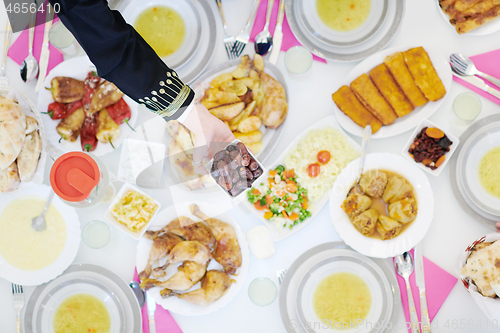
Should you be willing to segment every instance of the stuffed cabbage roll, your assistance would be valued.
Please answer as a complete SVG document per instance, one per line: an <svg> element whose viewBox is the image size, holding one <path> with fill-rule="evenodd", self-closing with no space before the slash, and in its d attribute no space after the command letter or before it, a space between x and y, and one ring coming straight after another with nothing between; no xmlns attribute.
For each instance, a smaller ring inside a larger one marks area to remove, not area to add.
<svg viewBox="0 0 500 333"><path fill-rule="evenodd" d="M373 234L375 231L379 214L376 209L368 209L360 214L353 218L352 222L353 224L359 232L366 236Z"/></svg>
<svg viewBox="0 0 500 333"><path fill-rule="evenodd" d="M380 215L378 219L377 227L377 230L381 236L382 240L386 240L391 239L397 236L401 233L402 228L402 224L395 220L389 217L384 215Z"/></svg>
<svg viewBox="0 0 500 333"><path fill-rule="evenodd" d="M378 198L382 196L386 187L388 181L387 176L385 173L375 169L365 172L361 177L359 185L363 192L371 197Z"/></svg>
<svg viewBox="0 0 500 333"><path fill-rule="evenodd" d="M372 201L369 197L359 194L355 193L348 196L343 203L341 207L348 215L351 219L366 210L372 205Z"/></svg>
<svg viewBox="0 0 500 333"><path fill-rule="evenodd" d="M404 199L391 203L388 208L390 217L402 223L407 223L412 221L415 219L417 212L417 208L416 201L412 198L404 198Z"/></svg>
<svg viewBox="0 0 500 333"><path fill-rule="evenodd" d="M400 200L411 195L412 190L412 186L403 178L399 176L394 176L388 181L387 185L383 194L383 200L387 203L392 203Z"/></svg>

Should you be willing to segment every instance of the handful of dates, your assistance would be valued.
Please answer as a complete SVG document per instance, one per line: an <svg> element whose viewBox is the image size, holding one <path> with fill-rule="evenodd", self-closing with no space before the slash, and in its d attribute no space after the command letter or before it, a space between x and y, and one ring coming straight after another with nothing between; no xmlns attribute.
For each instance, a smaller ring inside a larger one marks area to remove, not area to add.
<svg viewBox="0 0 500 333"><path fill-rule="evenodd" d="M253 182L263 174L263 169L256 159L251 155L243 143L235 141L227 146L226 148L218 152L214 156L210 173L214 180L226 191L233 197L237 196L245 190L252 187Z"/></svg>

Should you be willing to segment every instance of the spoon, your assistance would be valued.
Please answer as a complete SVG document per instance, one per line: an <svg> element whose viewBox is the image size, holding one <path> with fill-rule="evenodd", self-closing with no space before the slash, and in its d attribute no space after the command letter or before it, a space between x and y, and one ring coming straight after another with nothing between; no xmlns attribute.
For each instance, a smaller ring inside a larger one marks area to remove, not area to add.
<svg viewBox="0 0 500 333"><path fill-rule="evenodd" d="M414 268L413 259L409 252L404 252L403 254L395 257L395 264L397 272L405 280L408 299L409 308L411 320L412 329L412 333L421 333L418 325L418 319L412 294L411 287L409 282L409 278L412 273Z"/></svg>
<svg viewBox="0 0 500 333"><path fill-rule="evenodd" d="M269 31L269 27L272 9L273 9L274 0L268 0L265 27L255 38L254 48L256 53L262 56L266 55L272 49L273 43L273 39Z"/></svg>
<svg viewBox="0 0 500 333"><path fill-rule="evenodd" d="M145 298L144 291L140 288L140 284L136 281L131 281L129 285L133 291L139 303L141 310L145 303Z"/></svg>
<svg viewBox="0 0 500 333"><path fill-rule="evenodd" d="M38 63L36 59L33 55L33 45L34 35L36 16L36 11L31 14L30 18L29 27L29 53L27 57L24 61L21 66L20 73L21 77L24 82L29 82L33 80L37 76L39 69Z"/></svg>
<svg viewBox="0 0 500 333"><path fill-rule="evenodd" d="M361 156L360 163L358 171L358 177L356 182L351 188L348 192L348 196L351 193L352 189L357 187L359 183L364 170L365 158L366 158L367 146L371 136L372 132L372 130L371 125L367 125L364 130L363 135L361 151Z"/></svg>
<svg viewBox="0 0 500 333"><path fill-rule="evenodd" d="M41 215L37 216L32 219L32 228L36 231L44 231L46 228L46 222L44 218L48 208L49 207L53 197L54 193L51 189L45 206L43 211Z"/></svg>

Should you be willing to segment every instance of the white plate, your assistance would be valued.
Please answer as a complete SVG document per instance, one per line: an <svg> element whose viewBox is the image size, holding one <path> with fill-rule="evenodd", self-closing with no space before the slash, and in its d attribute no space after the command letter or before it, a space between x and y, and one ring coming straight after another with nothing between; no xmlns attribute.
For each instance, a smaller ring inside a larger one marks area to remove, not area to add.
<svg viewBox="0 0 500 333"><path fill-rule="evenodd" d="M70 59L61 63L50 71L49 75L45 78L44 87L50 88L50 81L55 77L60 76L69 77L80 80L84 80L89 71L96 69L90 61L88 57L84 56ZM80 137L75 142L71 142L63 140L59 143L60 136L55 128L61 120L53 120L47 115L43 115L43 120L46 130L47 140L53 144L57 148L65 153L73 151L82 151ZM46 112L49 104L54 101L49 90L41 89L38 95L37 106L41 112ZM123 96L124 100L130 107L132 115L129 121L130 126L134 127L138 114L138 104L126 95ZM132 131L125 123L119 126L120 134L119 138L113 143L116 149L119 147ZM101 156L111 152L115 149L108 143L98 142L97 148L92 153L97 156Z"/></svg>
<svg viewBox="0 0 500 333"><path fill-rule="evenodd" d="M381 240L363 236L353 225L349 217L340 207L358 177L357 171L359 166L359 159L352 162L346 167L338 177L331 192L330 203L330 213L333 224L338 234L347 244L360 253L371 257L384 258L393 257L411 249L423 239L433 219L434 207L433 191L425 174L413 163L398 155L386 153L367 154L364 170L377 169L392 171L406 178L413 187L415 192L418 208L417 218L398 236L389 240Z"/></svg>
<svg viewBox="0 0 500 333"><path fill-rule="evenodd" d="M365 22L355 29L351 31L336 31L325 25L319 16L317 10L317 0L302 0L300 6L302 10L301 20L303 21L310 34L320 41L333 46L346 47L354 46L364 42L373 37L380 28L387 16L388 4L388 0L371 2L370 12Z"/></svg>
<svg viewBox="0 0 500 333"><path fill-rule="evenodd" d="M483 211L494 216L500 216L500 199L493 196L486 192L480 183L479 178L479 165L482 159L487 152L492 149L500 146L500 128L498 124L492 123L473 134L468 140L459 156L458 165L458 174L467 195L472 202Z"/></svg>
<svg viewBox="0 0 500 333"><path fill-rule="evenodd" d="M459 144L459 139L450 133L445 132L443 131L446 136L452 141L452 145L450 147L450 151L445 154L445 160L437 169L433 170L425 166L421 163L415 163L419 168L437 177L445 167L448 162L457 148ZM421 131L424 127L433 128L441 128L427 119L422 119L418 126L416 127L409 140L401 152L404 157L413 162L415 162L408 152L416 137Z"/></svg>
<svg viewBox="0 0 500 333"><path fill-rule="evenodd" d="M39 285L55 278L64 272L67 267L71 265L77 254L81 239L79 218L74 208L71 207L62 202L57 196L53 196L52 204L57 209L64 219L66 226L66 241L63 250L57 259L49 265L37 271L25 271L12 266L0 255L0 276L10 282L22 285ZM41 185L36 187L31 187L21 191L3 196L0 202L0 214L10 202L20 199L29 198L34 198L44 200L48 197L51 188L45 185Z"/></svg>
<svg viewBox="0 0 500 333"><path fill-rule="evenodd" d="M269 230L274 240L279 241L284 239L296 233L310 223L318 214L329 199L329 192L327 190L318 201L309 201L309 207L308 209L312 215L299 224L293 227L292 229L286 228L277 229L273 223L264 218L264 211L257 211L254 207L248 200L243 200L244 205L257 216L260 220ZM294 139L279 157L268 167L265 169L272 170L282 163L283 165L286 156L292 148L296 147L300 141L302 139L313 129L319 129L329 127L338 130L343 133L346 138L348 143L357 151L360 152L361 150L360 146L344 132L337 122L334 116L329 116L310 126Z"/></svg>
<svg viewBox="0 0 500 333"><path fill-rule="evenodd" d="M161 58L170 68L176 69L181 67L187 63L194 55L200 44L201 32L200 17L198 11L190 0L184 0L180 1L176 0L136 0L129 3L123 12L123 16L128 23L133 26L139 16L146 10L155 6L162 6L169 7L177 12L183 19L185 26L185 37L183 43L177 51L170 55Z"/></svg>
<svg viewBox="0 0 500 333"><path fill-rule="evenodd" d="M470 35L481 36L491 34L496 32L500 30L500 19L497 17L496 19L482 26L467 33L466 34L466 35ZM455 27L449 22L450 18L441 8L439 5L439 0L435 0L438 10L443 18L449 25L452 29L456 31Z"/></svg>
<svg viewBox="0 0 500 333"><path fill-rule="evenodd" d="M180 299L176 297L172 297L165 299L161 297L160 292L161 288L157 287L153 288L148 291L158 304L169 311L182 315L191 316L205 315L218 310L226 305L232 300L245 284L245 280L248 273L250 261L248 246L245 235L233 217L216 206L207 203L199 202L186 202L172 206L161 211L154 223L149 226L148 230L158 230L179 216L185 216L190 218L194 221L199 221L199 219L191 214L189 207L193 203L197 204L201 211L210 217L214 217L233 226L236 232L242 255L242 264L237 273L239 275L231 275L231 279L235 281L224 296L208 306L199 306ZM137 246L136 265L138 272L143 271L146 266L153 241L141 237ZM169 265L166 272L166 277L160 279L163 281L172 276L177 271L177 267L181 264ZM213 259L206 270L222 270L222 266ZM198 283L190 289L190 291L200 288L200 283Z"/></svg>
<svg viewBox="0 0 500 333"><path fill-rule="evenodd" d="M452 78L452 74L450 66L447 60L439 53L431 48L424 47L428 54L438 75L443 83L447 93L444 97L435 102L429 102L423 106L417 108L409 114L396 120L393 124L386 126L382 126L377 133L373 134L371 138L375 139L392 137L403 133L415 128L422 119L428 118L437 111L449 94L448 94L451 89ZM352 81L364 73L368 74L370 70L384 62L384 58L396 52L403 52L413 47L411 45L406 47L396 47L383 50L369 57L354 68L346 77L343 81L342 85L350 85ZM359 137L363 137L363 129L355 123L348 117L334 104L334 112L341 126L348 132Z"/></svg>
<svg viewBox="0 0 500 333"><path fill-rule="evenodd" d="M60 303L70 296L77 293L89 293L103 301L110 313L112 324L111 333L117 332L124 333L136 333L141 331L142 323L141 311L136 296L126 282L114 273L102 267L90 264L73 264L59 278L35 288L26 305L23 324L25 333L54 333L52 325L54 313Z"/></svg>
<svg viewBox="0 0 500 333"><path fill-rule="evenodd" d="M290 266L282 282L279 297L279 306L282 321L287 332L292 333L315 332L321 332L322 323L316 318L310 316L306 319L305 315L301 317L297 299L300 294L304 295L303 299L308 296L304 294L305 289L301 282L307 282L324 273L333 272L337 270L350 271L356 274L362 274L373 283L369 285L373 291L372 295L373 305L378 306L374 309L375 321L365 322L359 330L341 330L350 332L382 332L389 333L395 328L401 305L399 287L395 275L394 269L382 260L368 258L358 253L342 242L333 242L319 245L314 247L303 254ZM301 320L309 323L309 327L301 325ZM340 330L331 329L327 332L336 332ZM301 303L303 309L308 305ZM376 316L376 312L380 312L380 316ZM314 284L310 286L314 288Z"/></svg>
<svg viewBox="0 0 500 333"><path fill-rule="evenodd" d="M13 95L15 96L14 100L18 102L25 115L33 117L37 120L39 126L38 130L42 141L42 149L38 163L37 171L33 177L29 182L21 182L16 190L9 192L0 192L0 196L4 194L11 194L25 189L29 187L37 186L42 184L44 179L46 160L47 155L46 150L46 134L44 124L42 120L42 115L30 99L22 93L8 86L0 86L0 95L5 97Z"/></svg>
<svg viewBox="0 0 500 333"><path fill-rule="evenodd" d="M149 195L144 192L138 188L130 184L125 183L120 190L116 195L106 211L104 215L105 220L110 224L114 225L117 228L134 239L139 240L148 228L160 211L161 207L161 204ZM157 206L157 210L152 216L148 223L138 232L133 232L127 228L124 224L118 222L111 212L116 203L120 201L124 195L129 190L135 191L153 200Z"/></svg>

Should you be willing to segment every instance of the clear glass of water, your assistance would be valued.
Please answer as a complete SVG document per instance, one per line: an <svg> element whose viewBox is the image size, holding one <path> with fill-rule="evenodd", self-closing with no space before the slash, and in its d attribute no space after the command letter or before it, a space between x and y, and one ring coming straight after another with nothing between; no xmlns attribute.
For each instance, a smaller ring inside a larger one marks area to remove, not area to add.
<svg viewBox="0 0 500 333"><path fill-rule="evenodd" d="M93 249L100 249L107 245L110 239L110 227L105 223L99 220L95 220L88 222L85 226L83 230L83 239L86 245Z"/></svg>
<svg viewBox="0 0 500 333"><path fill-rule="evenodd" d="M266 306L272 304L275 299L277 295L277 289L275 285L269 278L263 277L258 277L252 281L249 287L248 294L253 303L259 306Z"/></svg>
<svg viewBox="0 0 500 333"><path fill-rule="evenodd" d="M456 116L465 122L470 123L474 121L480 113L482 108L482 104L480 99L475 93L469 92L463 92L456 97L453 103L453 109Z"/></svg>
<svg viewBox="0 0 500 333"><path fill-rule="evenodd" d="M284 60L285 66L290 73L295 74L303 74L307 72L311 68L313 59L311 52L302 46L294 46L287 50Z"/></svg>
<svg viewBox="0 0 500 333"><path fill-rule="evenodd" d="M78 56L83 54L83 50L75 38L69 30L59 21L56 21L52 26L49 32L49 40L51 44L63 53L66 58Z"/></svg>

